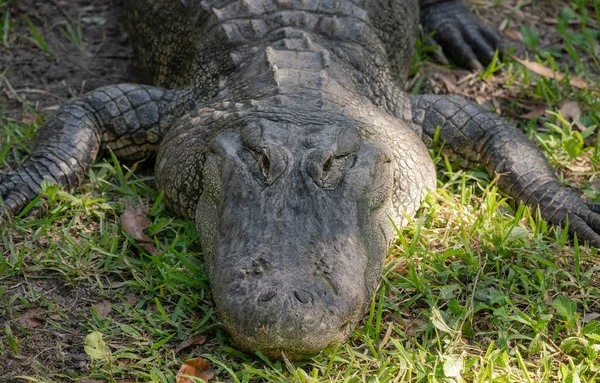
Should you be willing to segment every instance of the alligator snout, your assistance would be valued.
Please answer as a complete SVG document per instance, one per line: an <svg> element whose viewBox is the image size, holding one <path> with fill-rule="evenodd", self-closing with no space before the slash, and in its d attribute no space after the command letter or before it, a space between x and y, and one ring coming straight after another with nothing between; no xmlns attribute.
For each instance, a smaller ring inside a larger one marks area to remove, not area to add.
<svg viewBox="0 0 600 383"><path fill-rule="evenodd" d="M355 322L362 312L365 300L363 286L356 280L362 280L365 265L364 256L358 249L343 248L339 242L334 240L335 245L327 244L333 248L328 251L323 249L323 243L319 255L313 251L293 255L295 252L275 251L268 253L264 250L256 251L261 256L239 262L235 272L231 272L233 267L217 268L225 272L218 272L212 282L220 287L214 293L214 298L219 311L219 316L238 344L248 350L259 351L271 358L281 358L282 352L291 358L298 358L303 355L317 353L332 343L345 338L349 329L347 324ZM330 266L332 256L339 259L339 270ZM235 253L225 259L240 259ZM350 259L354 259L354 264L349 264Z"/></svg>

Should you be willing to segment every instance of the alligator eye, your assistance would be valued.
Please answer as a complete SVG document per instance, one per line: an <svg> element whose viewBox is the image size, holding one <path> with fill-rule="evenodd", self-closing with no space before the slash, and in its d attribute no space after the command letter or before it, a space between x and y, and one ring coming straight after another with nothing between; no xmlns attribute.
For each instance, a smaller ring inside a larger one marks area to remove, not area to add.
<svg viewBox="0 0 600 383"><path fill-rule="evenodd" d="M322 183L325 188L333 188L341 179L343 175L343 169L345 164L347 160L347 156L329 156L325 161L322 166L322 173L320 177Z"/></svg>
<svg viewBox="0 0 600 383"><path fill-rule="evenodd" d="M344 155L340 156L333 155L333 153L322 150L316 150L310 154L307 163L307 172L309 175L317 185L325 189L330 190L335 189L340 183L344 175L344 170L348 161L349 157Z"/></svg>
<svg viewBox="0 0 600 383"><path fill-rule="evenodd" d="M284 150L274 145L270 145L262 148L245 148L240 152L240 156L248 166L247 168L260 183L264 185L269 185L276 181L285 171L287 169L288 157Z"/></svg>
<svg viewBox="0 0 600 383"><path fill-rule="evenodd" d="M258 161L259 166L265 179L267 179L268 178L271 165L271 161L266 153L262 153Z"/></svg>
<svg viewBox="0 0 600 383"><path fill-rule="evenodd" d="M330 171L332 164L332 159L330 156L325 162L323 166L323 172L326 173Z"/></svg>

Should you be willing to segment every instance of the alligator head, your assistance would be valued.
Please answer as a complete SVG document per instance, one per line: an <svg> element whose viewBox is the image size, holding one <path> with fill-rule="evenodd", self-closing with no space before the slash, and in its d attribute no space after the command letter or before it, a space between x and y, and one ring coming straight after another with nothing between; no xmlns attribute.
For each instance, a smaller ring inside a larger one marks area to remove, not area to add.
<svg viewBox="0 0 600 383"><path fill-rule="evenodd" d="M198 158L198 145L203 144L201 192L191 213L200 232L206 267L218 316L238 344L246 350L261 352L269 357L281 358L282 352L292 358L321 351L330 344L344 340L362 317L380 280L384 260L394 233L390 218L399 219L393 212L399 195L409 195L414 188L414 205L418 206L423 188L423 182L403 176L399 162L404 163L406 172L417 171L421 156L432 163L417 136L401 139L407 148L399 149L370 128L367 123L320 113L313 115L307 112L304 116L295 115L286 121L281 114L251 113L216 123L200 119L197 125L211 124L210 133L197 140L195 133L173 132L173 143L167 142L162 148L169 156L159 156L157 171L159 181L165 174L172 176L164 162ZM398 150L407 151L401 160L396 155ZM398 179L407 179L405 188ZM178 166L186 170L192 166Z"/></svg>

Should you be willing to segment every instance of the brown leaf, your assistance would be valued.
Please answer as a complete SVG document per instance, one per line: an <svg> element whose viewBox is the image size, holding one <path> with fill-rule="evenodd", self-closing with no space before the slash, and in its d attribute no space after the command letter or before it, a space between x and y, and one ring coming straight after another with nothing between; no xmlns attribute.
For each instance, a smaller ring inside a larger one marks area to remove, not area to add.
<svg viewBox="0 0 600 383"><path fill-rule="evenodd" d="M586 313L584 318L584 322L587 323L591 322L593 320L598 320L600 317L600 313L594 312L590 312L592 313Z"/></svg>
<svg viewBox="0 0 600 383"><path fill-rule="evenodd" d="M20 325L26 328L33 328L37 327L41 325L45 322L45 319L38 316L41 310L37 309L32 309L27 311L18 317L18 321Z"/></svg>
<svg viewBox="0 0 600 383"><path fill-rule="evenodd" d="M454 93L456 90L456 83L457 81L456 76L450 73L440 73L438 75L446 87L449 92Z"/></svg>
<svg viewBox="0 0 600 383"><path fill-rule="evenodd" d="M581 117L581 111L579 107L577 102L571 101L566 101L560 108L561 115L567 120L576 121Z"/></svg>
<svg viewBox="0 0 600 383"><path fill-rule="evenodd" d="M25 112L24 112L21 119L21 122L27 125L33 124L37 119L38 117L37 115Z"/></svg>
<svg viewBox="0 0 600 383"><path fill-rule="evenodd" d="M543 22L547 24L554 25L559 24L559 20L555 19L557 18L546 17L548 18L543 18ZM569 26L570 25L578 25L582 22L576 19L572 19L567 22Z"/></svg>
<svg viewBox="0 0 600 383"><path fill-rule="evenodd" d="M137 302L137 296L132 294L130 294L125 296L126 300L129 305L134 306Z"/></svg>
<svg viewBox="0 0 600 383"><path fill-rule="evenodd" d="M120 288L127 285L126 284L125 282L113 282L115 281L111 282L110 283L108 287L111 289L116 289Z"/></svg>
<svg viewBox="0 0 600 383"><path fill-rule="evenodd" d="M194 345L199 345L203 344L206 340L206 337L202 335L195 335L182 342L176 347L175 352L176 353L178 353L184 349Z"/></svg>
<svg viewBox="0 0 600 383"><path fill-rule="evenodd" d="M155 255L159 254L150 237L143 232L148 226L150 222L147 216L148 212L148 208L140 207L134 209L128 201L126 200L124 213L120 216L121 224L124 231L128 234L145 250L150 254Z"/></svg>
<svg viewBox="0 0 600 383"><path fill-rule="evenodd" d="M384 348L388 341L391 336L393 329L393 322L389 322L388 325L388 327L384 336L382 340L378 346L378 351L380 351Z"/></svg>
<svg viewBox="0 0 600 383"><path fill-rule="evenodd" d="M519 31L512 29L507 29L503 31L504 35L510 39L516 41L522 41L522 35Z"/></svg>
<svg viewBox="0 0 600 383"><path fill-rule="evenodd" d="M539 105L534 108L534 109L527 113L520 116L520 118L527 119L531 119L540 117L545 114L548 109L549 108L545 105Z"/></svg>
<svg viewBox="0 0 600 383"><path fill-rule="evenodd" d="M112 310L112 308L109 302L105 300L99 302L92 305L92 308L96 310L98 316L102 317L106 317Z"/></svg>
<svg viewBox="0 0 600 383"><path fill-rule="evenodd" d="M518 62L522 65L541 76L555 79L559 81L563 80L565 77L565 75L559 72L554 71L551 69L546 67L539 63L520 59L512 55L507 55L512 59ZM575 87L580 88L588 89L589 87L587 81L581 78L577 77L569 77L570 84Z"/></svg>
<svg viewBox="0 0 600 383"><path fill-rule="evenodd" d="M209 366L211 362L206 359L202 358L194 358L185 361L180 368L176 377L176 383L193 383L192 380L184 376L179 376L184 374L197 377L207 382L214 377L214 372L206 370Z"/></svg>

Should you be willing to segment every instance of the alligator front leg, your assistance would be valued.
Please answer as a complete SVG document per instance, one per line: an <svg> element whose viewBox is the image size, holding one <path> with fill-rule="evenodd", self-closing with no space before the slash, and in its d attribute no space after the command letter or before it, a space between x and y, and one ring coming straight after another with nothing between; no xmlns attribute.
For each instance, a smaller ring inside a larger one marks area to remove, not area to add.
<svg viewBox="0 0 600 383"><path fill-rule="evenodd" d="M100 149L111 148L118 157L131 160L146 158L155 153L159 142L172 117L169 105L179 92L145 85L123 84L97 89L64 105L39 129L34 142L34 149L32 153L16 171L0 172L0 192L4 206L0 205L0 217L5 209L14 214L20 211L41 192L41 181L46 180L72 190L81 183L86 171L94 161Z"/></svg>
<svg viewBox="0 0 600 383"><path fill-rule="evenodd" d="M423 95L410 96L413 109L413 121L421 127L424 135L431 140L440 126L440 140L455 153L470 161L482 163L490 174L499 176L498 186L504 192L511 196L516 203L523 203L531 207L539 209L543 218L552 223L563 227L568 223L569 232L577 235L580 240L588 241L590 245L600 248L600 205L582 198L558 180L553 169L540 150L526 136L493 113L472 102L457 96Z"/></svg>

